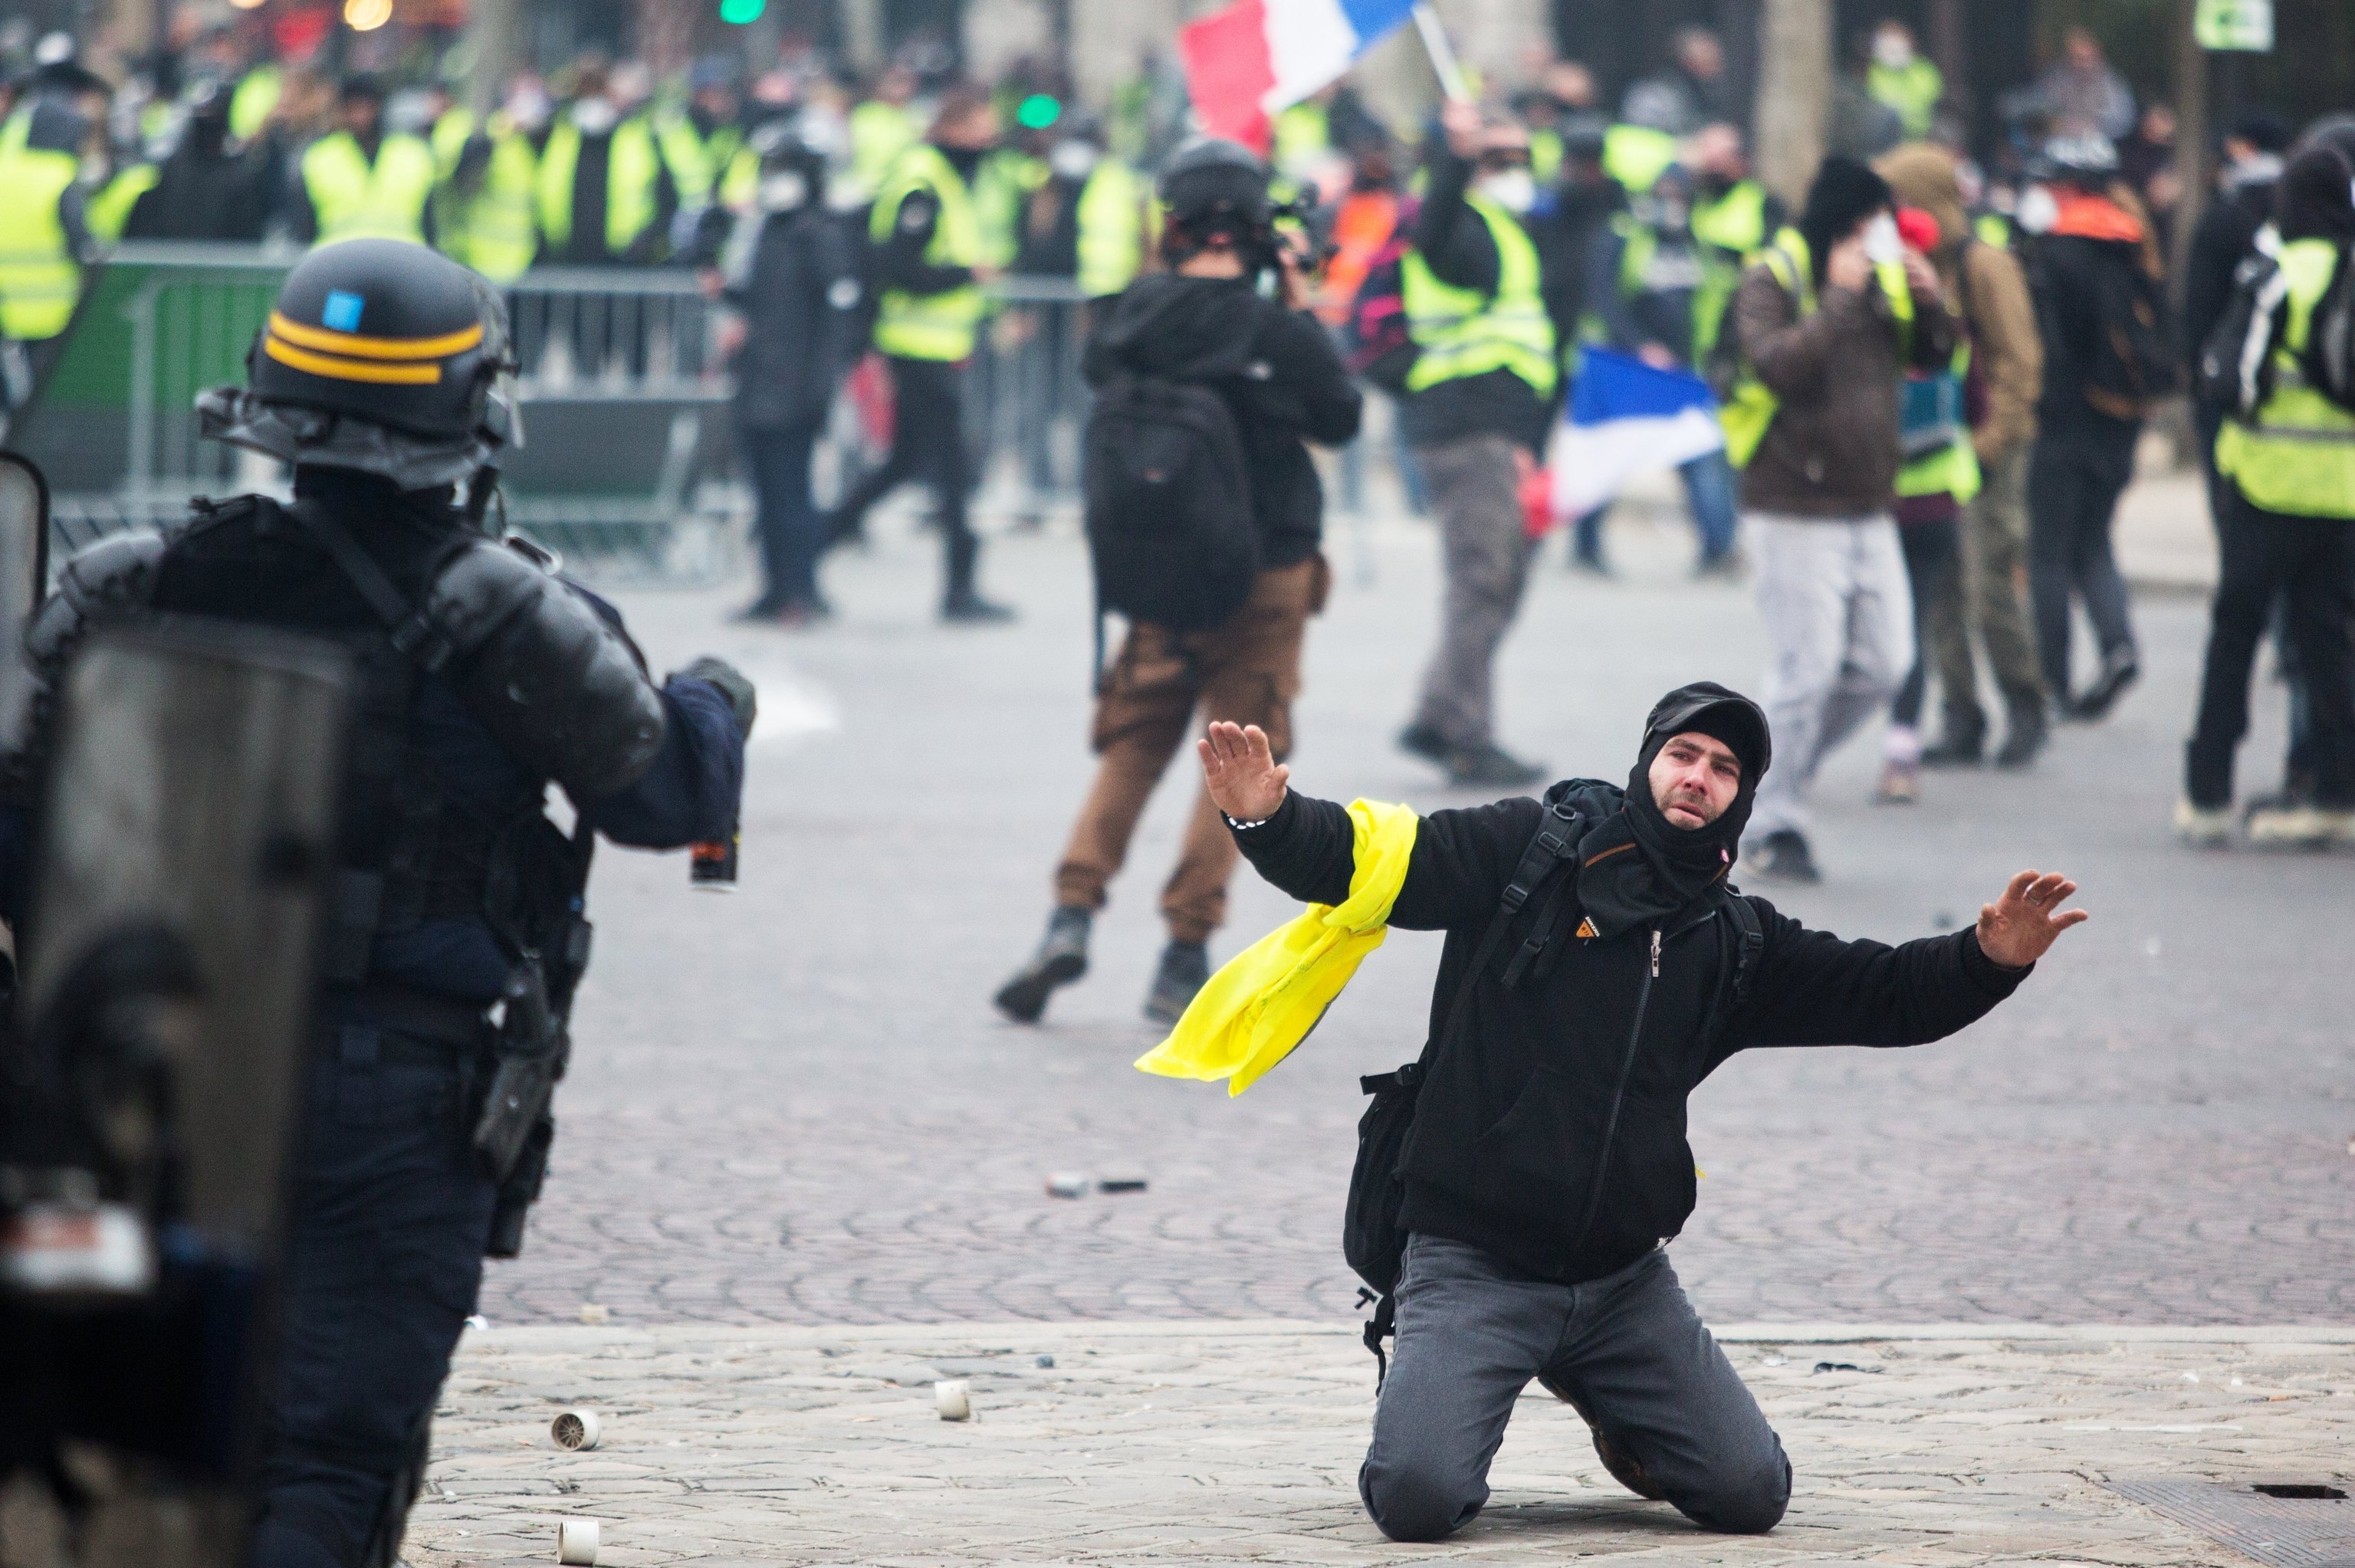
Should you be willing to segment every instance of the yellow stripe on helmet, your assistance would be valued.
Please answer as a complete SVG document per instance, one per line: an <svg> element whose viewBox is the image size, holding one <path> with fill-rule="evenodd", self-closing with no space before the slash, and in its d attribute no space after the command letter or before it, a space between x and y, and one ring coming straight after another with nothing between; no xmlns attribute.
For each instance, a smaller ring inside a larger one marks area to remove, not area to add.
<svg viewBox="0 0 2355 1568"><path fill-rule="evenodd" d="M263 351L273 359L294 369L326 378L378 384L432 385L441 382L443 368L438 364L420 365L390 365L312 353L291 344L273 334L264 336Z"/></svg>
<svg viewBox="0 0 2355 1568"><path fill-rule="evenodd" d="M399 338L367 336L333 331L292 321L274 310L269 319L270 331L279 337L304 348L370 359L417 361L446 358L480 345L485 330L479 323L461 331L430 338Z"/></svg>

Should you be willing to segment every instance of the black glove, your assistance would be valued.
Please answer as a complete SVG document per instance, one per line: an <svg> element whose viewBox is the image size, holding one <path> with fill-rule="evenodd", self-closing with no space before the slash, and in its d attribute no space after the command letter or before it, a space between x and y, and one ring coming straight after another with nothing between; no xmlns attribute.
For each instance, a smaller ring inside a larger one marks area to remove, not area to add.
<svg viewBox="0 0 2355 1568"><path fill-rule="evenodd" d="M749 737L757 715L757 698L754 684L733 665L717 657L708 655L697 659L677 673L683 676L706 682L719 690L727 698L741 735Z"/></svg>

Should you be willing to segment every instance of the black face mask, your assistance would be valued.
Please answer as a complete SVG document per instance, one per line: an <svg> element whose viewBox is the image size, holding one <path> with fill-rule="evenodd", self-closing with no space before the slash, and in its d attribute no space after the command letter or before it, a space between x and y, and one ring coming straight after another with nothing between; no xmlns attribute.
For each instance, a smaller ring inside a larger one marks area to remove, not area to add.
<svg viewBox="0 0 2355 1568"><path fill-rule="evenodd" d="M964 181L973 181L986 154L986 149L941 145L939 150L943 157Z"/></svg>

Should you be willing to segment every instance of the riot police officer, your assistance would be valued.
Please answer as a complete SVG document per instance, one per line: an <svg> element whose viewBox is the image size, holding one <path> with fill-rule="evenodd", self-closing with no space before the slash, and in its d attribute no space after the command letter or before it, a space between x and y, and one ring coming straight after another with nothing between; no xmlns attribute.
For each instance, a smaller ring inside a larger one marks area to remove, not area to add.
<svg viewBox="0 0 2355 1568"><path fill-rule="evenodd" d="M209 504L165 533L115 535L70 561L25 640L37 683L30 748L37 758L49 727L46 695L94 626L162 616L219 618L336 641L351 653L358 693L283 1292L284 1332L253 1561L266 1568L343 1568L389 1563L423 1464L427 1422L480 1281L483 1255L512 1255L552 1137L545 1091L563 1055L563 1016L588 951L581 899L593 835L649 849L720 839L732 832L755 694L741 674L711 659L656 684L613 609L558 574L545 556L485 530L501 450L517 443L507 327L496 292L457 263L411 242L368 238L321 248L293 269L249 356L250 385L199 398L208 433L293 464L293 503L254 496ZM561 784L578 811L569 834L542 815L547 783Z"/></svg>

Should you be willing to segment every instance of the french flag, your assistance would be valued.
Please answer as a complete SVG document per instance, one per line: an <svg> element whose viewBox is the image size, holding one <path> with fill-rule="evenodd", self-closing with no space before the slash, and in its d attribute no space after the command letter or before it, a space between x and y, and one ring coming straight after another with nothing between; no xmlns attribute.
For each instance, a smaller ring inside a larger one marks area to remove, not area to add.
<svg viewBox="0 0 2355 1568"><path fill-rule="evenodd" d="M1552 505L1557 517L1574 519L1614 499L1628 478L1639 471L1675 467L1725 445L1716 402L1705 379L1690 372L1657 369L1635 357L1595 347L1583 348L1571 402L1553 435L1547 466L1552 477Z"/></svg>
<svg viewBox="0 0 2355 1568"><path fill-rule="evenodd" d="M1180 30L1180 48L1192 101L1208 134L1237 141L1264 154L1270 143L1270 116L1312 95L1347 71L1361 54L1412 15L1413 0L1235 0L1235 4Z"/></svg>

